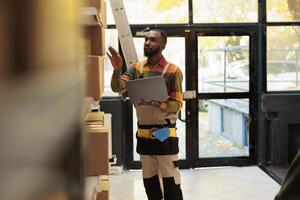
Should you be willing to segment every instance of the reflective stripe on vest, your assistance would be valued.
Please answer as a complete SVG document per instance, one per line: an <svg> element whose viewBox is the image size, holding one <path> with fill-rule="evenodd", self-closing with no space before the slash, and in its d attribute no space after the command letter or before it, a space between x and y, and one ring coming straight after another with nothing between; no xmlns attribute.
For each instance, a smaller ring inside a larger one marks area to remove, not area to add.
<svg viewBox="0 0 300 200"><path fill-rule="evenodd" d="M152 133L151 129L138 129L137 134L138 137L147 138L154 138L152 137ZM169 137L177 137L176 133L176 129L174 128L169 128Z"/></svg>

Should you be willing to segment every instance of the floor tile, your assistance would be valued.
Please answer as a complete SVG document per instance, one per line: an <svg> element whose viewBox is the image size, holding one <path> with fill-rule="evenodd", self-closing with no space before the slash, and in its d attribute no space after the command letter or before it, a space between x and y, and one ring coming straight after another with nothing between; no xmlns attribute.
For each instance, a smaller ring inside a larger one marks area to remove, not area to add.
<svg viewBox="0 0 300 200"><path fill-rule="evenodd" d="M254 200L272 200L278 191L280 186L259 168L255 166L251 166L249 167L227 167L205 168L181 170L182 182L182 189L185 200ZM140 170L135 170L133 171L126 171L119 175L110 175L110 200L147 200L142 180L142 175Z"/></svg>

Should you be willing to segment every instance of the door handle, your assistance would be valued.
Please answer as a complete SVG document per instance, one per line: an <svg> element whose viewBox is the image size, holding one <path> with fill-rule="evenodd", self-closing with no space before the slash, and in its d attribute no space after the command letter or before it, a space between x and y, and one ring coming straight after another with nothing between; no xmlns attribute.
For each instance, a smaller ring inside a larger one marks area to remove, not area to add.
<svg viewBox="0 0 300 200"><path fill-rule="evenodd" d="M187 119L183 119L182 117L182 114L181 109L178 113L178 119L183 122L188 122L191 120ZM187 114L188 117L190 115L190 111L188 111Z"/></svg>
<svg viewBox="0 0 300 200"><path fill-rule="evenodd" d="M183 122L187 122L186 121L185 119L182 119L182 114L181 109L178 113L178 119Z"/></svg>
<svg viewBox="0 0 300 200"><path fill-rule="evenodd" d="M183 93L183 99L186 100L191 99L195 99L197 98L197 94L195 90L188 90L184 92ZM188 122L191 120L187 119L183 119L182 117L182 114L181 109L178 113L178 119L183 122ZM190 116L190 111L187 111L187 116Z"/></svg>

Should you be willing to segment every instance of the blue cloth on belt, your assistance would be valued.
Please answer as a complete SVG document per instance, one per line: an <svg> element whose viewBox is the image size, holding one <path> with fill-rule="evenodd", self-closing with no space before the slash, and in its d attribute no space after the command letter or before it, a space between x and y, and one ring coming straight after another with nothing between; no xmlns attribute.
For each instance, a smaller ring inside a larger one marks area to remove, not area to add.
<svg viewBox="0 0 300 200"><path fill-rule="evenodd" d="M163 127L165 128L156 129L152 131L152 133L153 137L154 137L160 141L162 142L166 140L169 136L169 128L167 127Z"/></svg>

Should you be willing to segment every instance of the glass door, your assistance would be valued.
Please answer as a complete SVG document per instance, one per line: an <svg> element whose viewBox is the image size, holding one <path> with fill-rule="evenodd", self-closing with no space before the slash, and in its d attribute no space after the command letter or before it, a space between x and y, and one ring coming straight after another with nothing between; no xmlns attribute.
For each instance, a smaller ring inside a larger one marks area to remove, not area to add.
<svg viewBox="0 0 300 200"><path fill-rule="evenodd" d="M197 144L188 151L198 152L193 154L195 159L192 165L197 166L243 165L253 162L253 129L254 125L251 120L255 112L251 109L253 106L253 90L251 82L253 82L255 78L253 70L255 64L254 61L255 34L250 31L248 33L236 31L227 32L223 30L214 32L210 31L199 32L195 34L195 39L197 46L196 61L197 75L197 101L196 101L198 113L193 112L197 120L197 125L198 133L192 133L197 140Z"/></svg>
<svg viewBox="0 0 300 200"><path fill-rule="evenodd" d="M249 98L241 98L229 97L235 93L244 93L247 97L249 93L249 36L205 36L207 37L198 36L197 40L198 46L198 93L212 96L207 98L199 98L198 104L199 110L199 158L209 158L230 157L249 156ZM212 94L219 94L217 99Z"/></svg>

